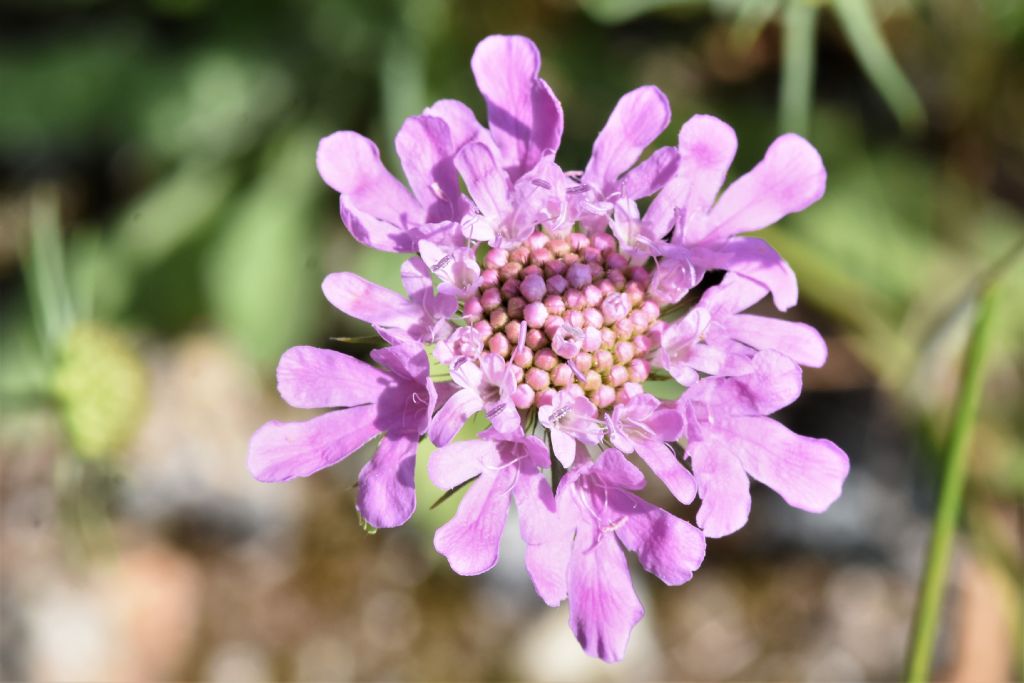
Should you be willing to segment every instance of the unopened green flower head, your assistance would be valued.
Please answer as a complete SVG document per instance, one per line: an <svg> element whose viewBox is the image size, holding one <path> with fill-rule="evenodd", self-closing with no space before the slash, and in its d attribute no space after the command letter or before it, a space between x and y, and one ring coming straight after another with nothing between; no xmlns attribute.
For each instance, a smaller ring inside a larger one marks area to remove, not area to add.
<svg viewBox="0 0 1024 683"><path fill-rule="evenodd" d="M70 440L76 451L84 457L97 459L110 456L126 444L134 434L144 413L146 390L145 372L140 358L132 346L120 333L92 323L78 325L69 335L62 349L53 378L53 387Z"/></svg>

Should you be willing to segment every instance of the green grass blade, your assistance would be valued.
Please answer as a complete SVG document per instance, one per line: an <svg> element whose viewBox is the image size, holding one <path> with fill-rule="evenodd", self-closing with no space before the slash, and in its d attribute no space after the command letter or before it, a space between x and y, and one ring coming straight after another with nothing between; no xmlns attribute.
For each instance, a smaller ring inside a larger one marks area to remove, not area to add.
<svg viewBox="0 0 1024 683"><path fill-rule="evenodd" d="M862 69L903 126L912 129L920 128L925 122L925 109L915 90L891 52L867 0L833 0L832 4L840 25Z"/></svg>
<svg viewBox="0 0 1024 683"><path fill-rule="evenodd" d="M922 683L929 679L952 548L960 515L967 472L969 449L984 384L986 359L992 335L996 290L990 286L983 294L975 317L964 361L960 390L954 408L951 427L944 454L944 471L929 549L919 594L907 665L907 680L913 683Z"/></svg>
<svg viewBox="0 0 1024 683"><path fill-rule="evenodd" d="M57 347L75 320L74 309L66 277L63 243L59 222L59 200L55 189L38 189L32 196L31 206L29 251L25 271L31 313L35 322L44 349L48 354Z"/></svg>
<svg viewBox="0 0 1024 683"><path fill-rule="evenodd" d="M782 15L782 56L780 90L780 132L794 132L806 135L809 129L813 97L815 71L818 7L805 0L789 0Z"/></svg>

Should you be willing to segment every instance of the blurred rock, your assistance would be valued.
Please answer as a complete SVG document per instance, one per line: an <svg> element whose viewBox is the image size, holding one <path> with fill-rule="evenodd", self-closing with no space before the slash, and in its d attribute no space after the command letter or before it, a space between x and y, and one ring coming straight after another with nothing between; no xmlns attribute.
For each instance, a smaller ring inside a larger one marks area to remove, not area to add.
<svg viewBox="0 0 1024 683"><path fill-rule="evenodd" d="M349 681L354 680L356 656L349 644L338 638L326 634L314 636L302 644L296 653L293 677L295 681Z"/></svg>
<svg viewBox="0 0 1024 683"><path fill-rule="evenodd" d="M189 543L221 549L254 535L274 537L275 551L281 557L289 551L288 542L302 509L299 494L302 484L268 485L253 481L245 465L250 434L264 421L272 416L282 418L287 408L270 398L257 373L224 343L211 336L191 336L172 346L158 348L150 354L149 363L152 380L152 408L132 447L125 475L125 495L129 514L135 519L169 528Z"/></svg>
<svg viewBox="0 0 1024 683"><path fill-rule="evenodd" d="M249 683L262 683L274 680L271 664L264 650L258 644L246 642L230 641L217 645L206 661L203 679L214 683L236 683L242 681Z"/></svg>
<svg viewBox="0 0 1024 683"><path fill-rule="evenodd" d="M1006 573L969 553L964 560L958 583L959 591L955 591L955 613L952 660L943 679L956 683L971 683L978 680L999 683L1015 680L1013 669L1015 661L1021 657L1021 640L1024 636L1018 631L1015 644L1014 630L1022 628L1018 622L1015 626L1014 621L1020 618L1020 612L1012 608L1015 589L1007 579Z"/></svg>
<svg viewBox="0 0 1024 683"><path fill-rule="evenodd" d="M722 680L731 678L743 670L759 655L761 647L751 631L743 602L744 598L742 585L724 572L701 570L685 588L685 595L679 595L665 605L665 629L662 633L669 655L674 663L673 670L682 677L698 680Z"/></svg>
<svg viewBox="0 0 1024 683"><path fill-rule="evenodd" d="M661 680L665 675L663 661L654 630L653 600L636 585L648 615L633 629L624 660L612 666L584 654L568 626L568 607L566 603L555 609L546 609L520 627L518 638L510 643L504 654L510 679L546 682L599 681L630 681Z"/></svg>
<svg viewBox="0 0 1024 683"><path fill-rule="evenodd" d="M27 596L25 606L28 624L29 669L34 680L61 681L117 680L132 681L173 679L194 642L199 620L201 572L192 559L166 546L147 544L123 552L119 557L97 565L85 575L76 578L52 574L39 592Z"/></svg>

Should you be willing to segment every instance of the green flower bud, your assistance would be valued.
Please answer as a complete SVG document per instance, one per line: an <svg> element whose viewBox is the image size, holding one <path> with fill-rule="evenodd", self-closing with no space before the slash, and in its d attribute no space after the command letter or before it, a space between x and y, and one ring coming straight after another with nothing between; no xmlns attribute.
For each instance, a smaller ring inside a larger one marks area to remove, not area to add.
<svg viewBox="0 0 1024 683"><path fill-rule="evenodd" d="M53 379L53 388L69 438L77 452L85 457L95 459L111 455L127 443L134 434L143 416L146 393L145 371L141 359L126 339L115 331L93 324L82 324L72 330L62 348Z"/></svg>

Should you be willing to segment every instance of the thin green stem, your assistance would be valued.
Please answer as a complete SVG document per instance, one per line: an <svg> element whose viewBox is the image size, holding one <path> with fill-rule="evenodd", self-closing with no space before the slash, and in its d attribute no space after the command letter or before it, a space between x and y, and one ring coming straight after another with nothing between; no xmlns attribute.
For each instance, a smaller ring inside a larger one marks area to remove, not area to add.
<svg viewBox="0 0 1024 683"><path fill-rule="evenodd" d="M844 33L857 60L868 78L905 128L915 130L922 128L926 118L925 108L914 88L896 60L884 36L868 0L832 0L832 6L835 12L840 28Z"/></svg>
<svg viewBox="0 0 1024 683"><path fill-rule="evenodd" d="M784 132L794 132L806 135L809 130L814 84L818 6L805 0L788 0L782 16L782 56L780 90L780 126Z"/></svg>
<svg viewBox="0 0 1024 683"><path fill-rule="evenodd" d="M944 471L929 550L919 594L907 665L907 682L922 683L929 679L949 567L950 558L960 516L968 466L969 447L984 385L986 358L992 334L994 315L995 290L990 286L982 295L974 321L964 361L960 390L954 409L951 427L944 454Z"/></svg>
<svg viewBox="0 0 1024 683"><path fill-rule="evenodd" d="M59 197L53 188L46 187L35 190L31 198L30 221L31 236L25 271L30 310L44 351L49 357L59 347L75 319L73 302L67 280L59 213Z"/></svg>

